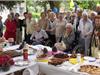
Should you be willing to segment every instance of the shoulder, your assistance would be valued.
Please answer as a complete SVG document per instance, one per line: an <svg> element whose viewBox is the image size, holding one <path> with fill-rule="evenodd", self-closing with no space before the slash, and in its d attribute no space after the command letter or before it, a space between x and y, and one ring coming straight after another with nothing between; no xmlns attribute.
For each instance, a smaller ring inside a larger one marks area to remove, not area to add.
<svg viewBox="0 0 100 75"><path fill-rule="evenodd" d="M45 30L43 29L41 29L41 32L45 32Z"/></svg>
<svg viewBox="0 0 100 75"><path fill-rule="evenodd" d="M82 22L83 21L82 17L79 22Z"/></svg>
<svg viewBox="0 0 100 75"><path fill-rule="evenodd" d="M88 22L92 24L92 21L89 19L88 18Z"/></svg>

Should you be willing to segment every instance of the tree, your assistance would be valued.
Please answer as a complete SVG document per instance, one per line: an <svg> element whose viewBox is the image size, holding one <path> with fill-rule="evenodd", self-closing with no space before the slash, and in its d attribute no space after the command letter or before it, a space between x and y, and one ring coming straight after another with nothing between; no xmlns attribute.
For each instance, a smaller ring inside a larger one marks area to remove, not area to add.
<svg viewBox="0 0 100 75"><path fill-rule="evenodd" d="M99 0L91 0L93 1L89 0L74 0L79 6L80 8L87 9L95 10L95 8L98 2L99 4L100 2Z"/></svg>
<svg viewBox="0 0 100 75"><path fill-rule="evenodd" d="M16 5L18 3L24 2L24 0L20 0L22 1L0 1L0 9L2 12L5 8L6 6L6 8L11 10L15 4Z"/></svg>

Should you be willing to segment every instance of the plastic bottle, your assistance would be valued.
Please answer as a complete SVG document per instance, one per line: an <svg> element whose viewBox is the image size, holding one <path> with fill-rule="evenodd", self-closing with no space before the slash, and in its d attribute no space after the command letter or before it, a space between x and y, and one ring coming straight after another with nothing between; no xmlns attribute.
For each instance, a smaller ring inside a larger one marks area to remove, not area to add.
<svg viewBox="0 0 100 75"><path fill-rule="evenodd" d="M81 54L79 52L77 55L77 62L80 63L81 61Z"/></svg>

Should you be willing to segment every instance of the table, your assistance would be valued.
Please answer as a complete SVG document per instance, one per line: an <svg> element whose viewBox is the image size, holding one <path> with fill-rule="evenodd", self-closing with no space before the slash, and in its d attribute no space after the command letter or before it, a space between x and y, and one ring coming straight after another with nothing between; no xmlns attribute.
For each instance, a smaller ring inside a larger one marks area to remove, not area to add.
<svg viewBox="0 0 100 75"><path fill-rule="evenodd" d="M36 62L34 60L35 58L32 54L30 57L29 55L30 64L27 66L20 66L22 67L18 66L14 66L16 65L11 66L10 70L6 72L0 72L0 75L5 75L16 72L17 71L19 71L30 67L33 66L35 70L36 68L37 72L39 72L38 66ZM14 60L21 59L23 59L23 57L22 56L14 58ZM37 73L37 74L38 74L39 73Z"/></svg>
<svg viewBox="0 0 100 75"><path fill-rule="evenodd" d="M9 74L14 72L19 71L23 69L26 69L30 67L33 67L32 71L33 69L34 73L36 73L36 75L37 75L39 71L45 73L47 75L85 75L82 73L78 73L71 70L72 67L76 69L73 70L78 69L76 68L82 64L79 64L73 65L68 62L65 63L68 65L62 64L64 65L57 66L49 65L48 63L44 62L37 62L35 61L36 57L36 55L30 55L29 58L30 62L31 61L29 65L27 66L20 67L16 66L13 65L9 71L5 72L0 72L0 75L4 75ZM14 46L8 48L5 48L5 51L11 49L9 48L13 49L18 47L18 45ZM85 61L84 64L97 64L94 62L90 62L92 63ZM22 59L22 56L14 58L14 60L18 59ZM32 48L38 48L39 47L40 48L39 44L38 46L32 46ZM41 48L43 48L42 45Z"/></svg>
<svg viewBox="0 0 100 75"><path fill-rule="evenodd" d="M38 62L40 72L41 72L47 75L80 75L80 74L72 71L68 71L68 68L70 68L70 66L66 67L67 68L63 67L62 68L51 65L45 64L47 63Z"/></svg>

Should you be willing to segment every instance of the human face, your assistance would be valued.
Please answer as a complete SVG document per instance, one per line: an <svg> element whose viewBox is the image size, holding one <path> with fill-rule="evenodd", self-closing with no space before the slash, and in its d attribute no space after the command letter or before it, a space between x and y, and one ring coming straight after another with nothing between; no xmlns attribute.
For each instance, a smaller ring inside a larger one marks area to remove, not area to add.
<svg viewBox="0 0 100 75"><path fill-rule="evenodd" d="M71 26L67 26L66 29L67 33L71 33L72 31L72 27Z"/></svg>
<svg viewBox="0 0 100 75"><path fill-rule="evenodd" d="M12 20L12 16L10 15L8 15L8 19L11 20Z"/></svg>
<svg viewBox="0 0 100 75"><path fill-rule="evenodd" d="M95 18L95 14L93 13L91 13L91 19L94 19Z"/></svg>
<svg viewBox="0 0 100 75"><path fill-rule="evenodd" d="M19 19L19 15L15 15L15 19Z"/></svg>
<svg viewBox="0 0 100 75"><path fill-rule="evenodd" d="M55 17L55 14L53 13L50 14L50 18L52 21Z"/></svg>
<svg viewBox="0 0 100 75"><path fill-rule="evenodd" d="M32 18L32 14L30 13L28 13L29 20L30 19Z"/></svg>
<svg viewBox="0 0 100 75"><path fill-rule="evenodd" d="M60 13L58 16L58 19L62 20L63 18L63 14Z"/></svg>
<svg viewBox="0 0 100 75"><path fill-rule="evenodd" d="M39 25L37 23L35 26L34 24L35 31L39 32L41 29Z"/></svg>
<svg viewBox="0 0 100 75"><path fill-rule="evenodd" d="M28 14L24 14L24 17L27 18L28 18Z"/></svg>
<svg viewBox="0 0 100 75"><path fill-rule="evenodd" d="M88 16L87 15L83 15L83 20L86 21L87 21Z"/></svg>
<svg viewBox="0 0 100 75"><path fill-rule="evenodd" d="M45 13L41 13L41 18L45 18Z"/></svg>

